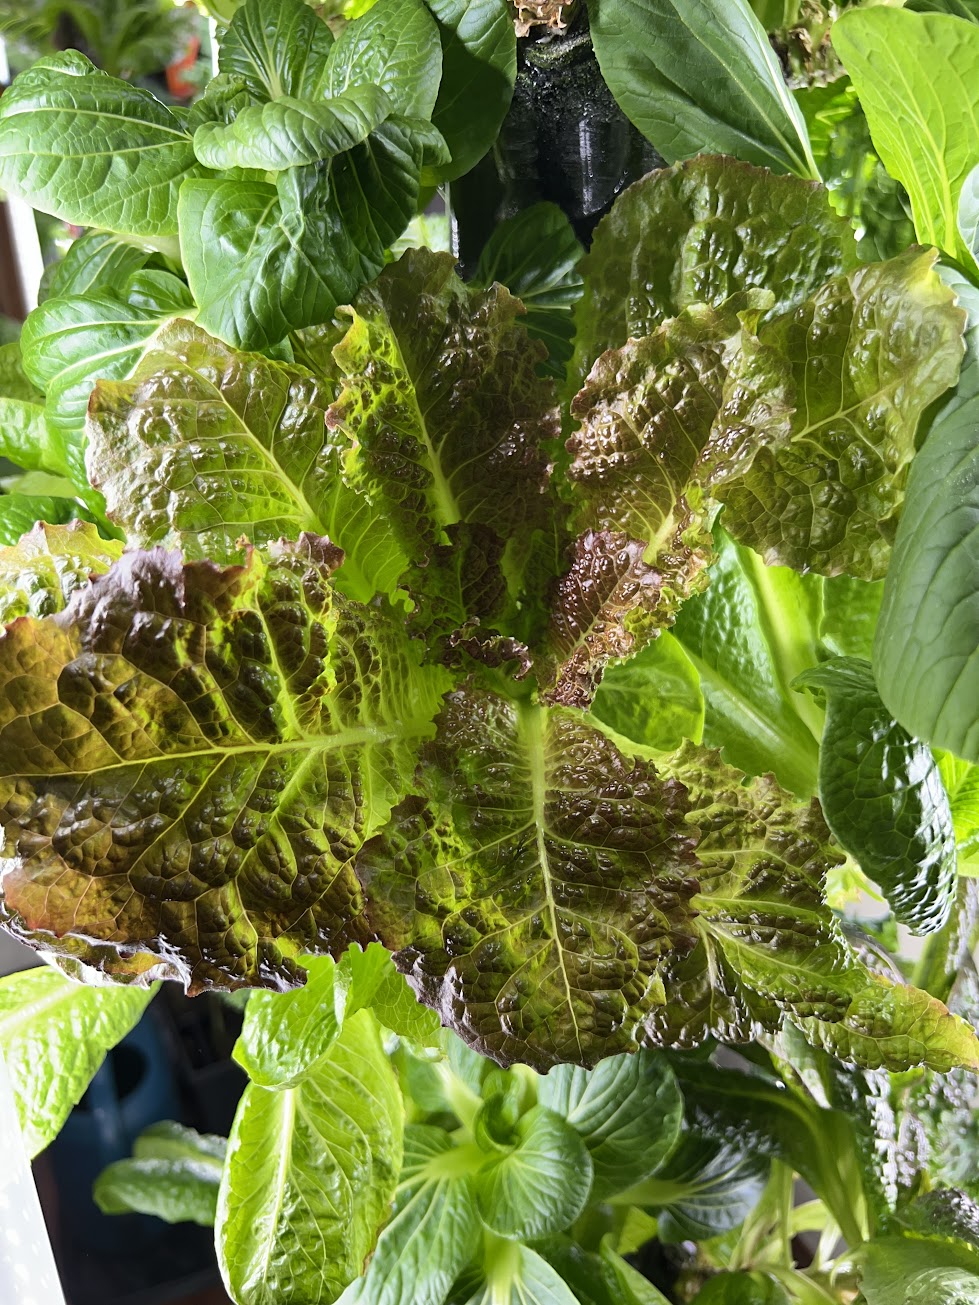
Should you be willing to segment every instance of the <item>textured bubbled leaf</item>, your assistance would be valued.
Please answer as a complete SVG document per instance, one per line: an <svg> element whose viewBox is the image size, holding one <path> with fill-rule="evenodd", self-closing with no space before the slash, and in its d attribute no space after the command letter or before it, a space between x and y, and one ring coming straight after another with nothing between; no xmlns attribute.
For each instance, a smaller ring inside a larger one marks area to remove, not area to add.
<svg viewBox="0 0 979 1305"><path fill-rule="evenodd" d="M20 616L46 616L62 610L73 592L88 582L93 575L103 573L122 555L122 542L102 539L95 526L79 520L65 525L36 524L14 544L0 548L0 624L5 624Z"/></svg>
<svg viewBox="0 0 979 1305"><path fill-rule="evenodd" d="M146 90L106 75L75 51L45 57L15 79L0 105L0 186L69 223L150 237L177 234L177 191L185 179L201 175L190 137L168 108Z"/></svg>
<svg viewBox="0 0 979 1305"><path fill-rule="evenodd" d="M979 762L979 481L979 444L975 438L979 415L979 296L974 289L953 283L969 313L966 360L958 386L942 407L909 474L906 507L897 531L892 562L887 576L874 650L874 669L881 696L894 715L911 733L973 762Z"/></svg>
<svg viewBox="0 0 979 1305"><path fill-rule="evenodd" d="M675 950L686 952L695 942L688 900L693 890L693 833L686 827L683 789L648 763L628 759L578 714L559 709L521 708L481 689L450 693L421 771L422 795L405 800L384 833L365 848L358 863L377 933L396 953L396 962L419 992L466 1041L504 1063L519 1059L544 1067L559 1061L591 1062L635 1045L637 1023L662 996L661 973Z"/></svg>
<svg viewBox="0 0 979 1305"><path fill-rule="evenodd" d="M325 84L326 66L334 42L330 27L302 0L247 0L237 10L219 45L219 68L221 73L241 81L253 99L266 102L281 96L314 97L322 95Z"/></svg>
<svg viewBox="0 0 979 1305"><path fill-rule="evenodd" d="M336 96L351 88L367 84L379 87L390 99L393 112L410 117L430 118L435 105L442 71L441 43L436 25L423 0L376 0L365 14L345 26L330 55L326 85L329 96Z"/></svg>
<svg viewBox="0 0 979 1305"><path fill-rule="evenodd" d="M416 1124L405 1129L404 1160L392 1217L382 1233L364 1276L352 1283L340 1298L340 1305L401 1305L409 1299L414 1305L443 1305L452 1284L473 1257L479 1242L482 1227L476 1206L473 1176L455 1165L455 1143L442 1129Z"/></svg>
<svg viewBox="0 0 979 1305"><path fill-rule="evenodd" d="M554 587L550 624L547 634L547 648L553 668L544 700L571 707L589 707L606 664L630 658L657 630L657 612L663 575L643 561L644 544L606 531L588 531L575 541L573 565Z"/></svg>
<svg viewBox="0 0 979 1305"><path fill-rule="evenodd" d="M784 313L805 300L829 279L858 265L856 247L849 223L834 212L824 189L812 183L785 177L729 159L704 157L652 174L626 189L597 228L590 252L581 265L586 290L575 311L576 342L571 374L580 384L601 352L651 333L660 323L696 303L717 307L736 294L753 289L768 289L774 296L772 312ZM633 251L628 260L622 257L623 248Z"/></svg>
<svg viewBox="0 0 979 1305"><path fill-rule="evenodd" d="M421 250L407 252L355 300L350 330L333 353L343 378L343 389L328 416L328 426L341 429L358 447L355 478L388 518L411 561L423 561L449 525L461 521L490 528L508 545L509 567L518 568L527 552L531 530L545 522L546 442L557 433L550 385L535 375L541 351L519 324L520 304L504 289L468 291L455 274L452 256Z"/></svg>
<svg viewBox="0 0 979 1305"><path fill-rule="evenodd" d="M132 986L88 987L68 979L57 970L44 966L0 978L0 1050L9 1076L28 1155L34 1157L54 1139L100 1067L108 1050L117 1044L139 1020L156 989Z"/></svg>
<svg viewBox="0 0 979 1305"><path fill-rule="evenodd" d="M141 1213L158 1217L169 1223L192 1222L205 1226L213 1226L227 1143L225 1138L212 1135L200 1135L194 1129L168 1121L149 1126L134 1143L132 1158L114 1162L101 1172L93 1187L93 1199L105 1214Z"/></svg>
<svg viewBox="0 0 979 1305"><path fill-rule="evenodd" d="M766 33L746 0L589 0L590 32L604 79L626 114L670 163L708 150L804 176L818 176L811 152L805 120L786 84L784 74Z"/></svg>
<svg viewBox="0 0 979 1305"><path fill-rule="evenodd" d="M950 806L937 763L929 747L898 725L880 699L869 663L853 658L836 658L808 671L796 683L798 687L821 690L829 703L820 751L819 795L825 817L836 838L883 891L897 920L918 933L932 933L946 922L955 893L956 843Z"/></svg>
<svg viewBox="0 0 979 1305"><path fill-rule="evenodd" d="M956 382L961 361L964 315L934 269L936 253L913 249L887 262L871 265L832 280L795 311L745 334L718 419L719 445L711 482L712 493L725 505L724 526L734 537L761 553L767 562L872 580L884 577L901 506L919 418L928 405Z"/></svg>
<svg viewBox="0 0 979 1305"><path fill-rule="evenodd" d="M251 1084L246 1088L232 1130L218 1202L215 1239L222 1276L230 1295L241 1305L279 1305L284 1300L330 1303L361 1273L387 1215L401 1169L404 1108L393 1067L385 1055L375 1020L364 1010L347 1022L325 1060L299 1086L276 1092Z"/></svg>
<svg viewBox="0 0 979 1305"><path fill-rule="evenodd" d="M179 978L196 990L211 985L291 986L302 978L294 957L303 951L340 949L367 930L351 858L408 787L418 738L427 734L441 688L440 673L418 667L416 650L379 608L365 609L332 594L329 576L340 554L328 541L305 535L298 542L224 569L160 550L128 554L89 586L76 591L63 613L41 619L19 618L0 639L0 810L5 828L2 885L7 927L50 949L81 955L96 967Z"/></svg>
<svg viewBox="0 0 979 1305"><path fill-rule="evenodd" d="M539 1084L538 1101L564 1117L582 1137L594 1167L591 1201L602 1201L650 1176L662 1165L678 1140L683 1118L683 1100L675 1077L665 1058L645 1050L634 1054L607 1058L590 1071L567 1065L555 1067Z"/></svg>
<svg viewBox="0 0 979 1305"><path fill-rule="evenodd" d="M507 0L426 0L438 26L442 50L442 77L432 117L433 125L440 131L450 149L451 161L437 168L438 179L451 181L469 171L494 144L511 101L516 74L516 41L513 21Z"/></svg>
<svg viewBox="0 0 979 1305"><path fill-rule="evenodd" d="M388 97L375 86L367 85L354 87L327 101L306 100L283 96L269 102L246 107L230 122L209 122L198 127L194 136L194 147L197 158L208 167L220 170L238 168L272 171L316 163L344 152L363 142L392 111Z"/></svg>
<svg viewBox="0 0 979 1305"><path fill-rule="evenodd" d="M957 228L958 206L963 183L976 161L977 125L979 121L979 27L945 14L919 13L885 7L873 7L845 14L833 28L833 43L856 89L869 124L875 149L890 174L906 188L910 199L916 234L922 244L934 244L975 270L974 257Z"/></svg>
<svg viewBox="0 0 979 1305"><path fill-rule="evenodd" d="M343 481L345 446L326 428L325 417L335 389L302 368L233 350L188 322L176 322L160 332L130 380L116 384L99 383L89 408L89 477L105 496L108 514L124 529L131 544L179 543L186 556L230 562L238 555L237 542L243 535L257 545L310 530L327 535L347 551L340 586L363 601L378 591L392 591L405 563L394 539L368 501L347 489Z"/></svg>

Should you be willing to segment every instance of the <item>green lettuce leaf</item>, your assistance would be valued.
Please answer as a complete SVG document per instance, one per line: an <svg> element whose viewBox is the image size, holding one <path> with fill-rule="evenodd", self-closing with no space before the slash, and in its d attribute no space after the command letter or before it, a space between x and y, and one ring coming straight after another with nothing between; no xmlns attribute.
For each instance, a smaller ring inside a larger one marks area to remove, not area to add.
<svg viewBox="0 0 979 1305"><path fill-rule="evenodd" d="M220 39L218 56L220 73L239 81L255 101L268 102L282 96L302 98L320 98L325 88L327 63L334 41L329 27L304 0L246 0L235 12L230 24Z"/></svg>
<svg viewBox="0 0 979 1305"><path fill-rule="evenodd" d="M515 1243L504 1243L493 1248L492 1255L486 1267L487 1281L470 1299L466 1305L579 1305L579 1299L564 1280L547 1261L528 1247Z"/></svg>
<svg viewBox="0 0 979 1305"><path fill-rule="evenodd" d="M679 641L669 631L664 631L649 645L624 664L614 665L604 675L591 707L592 714L608 728L642 746L659 751L675 751L686 740L701 743L704 734L705 698L697 668Z"/></svg>
<svg viewBox="0 0 979 1305"><path fill-rule="evenodd" d="M162 551L131 553L72 597L64 611L43 619L19 618L0 640L0 684L18 684L0 715L0 811L5 829L2 885L6 927L53 951L83 956L96 969L179 978L196 991L211 985L285 987L303 981L296 956L309 950L342 951L350 940L372 939L351 858L409 788L418 742L428 734L443 685L440 672L418 666L418 654L395 620L333 594L329 576L342 555L329 542L309 535L225 569Z"/></svg>
<svg viewBox="0 0 979 1305"><path fill-rule="evenodd" d="M214 1225L217 1200L227 1145L227 1138L201 1134L172 1120L150 1125L135 1141L132 1158L113 1162L99 1175L93 1187L93 1198L104 1214L120 1214L133 1212L156 1216L169 1223L190 1222L209 1227Z"/></svg>
<svg viewBox="0 0 979 1305"><path fill-rule="evenodd" d="M957 866L959 873L974 874L979 870L979 792L979 766L963 761L949 753L940 753L937 757L943 785L947 794L951 811L957 851Z"/></svg>
<svg viewBox="0 0 979 1305"><path fill-rule="evenodd" d="M93 575L104 573L122 555L123 547L120 541L102 539L94 525L77 520L65 525L36 524L14 544L0 549L0 623L5 624L20 616L43 617L62 610L73 592L87 583Z"/></svg>
<svg viewBox="0 0 979 1305"><path fill-rule="evenodd" d="M74 50L45 57L17 77L0 104L0 186L68 223L147 237L171 236L177 233L177 192L183 180L202 175L189 135L169 109L146 90L105 74Z"/></svg>
<svg viewBox="0 0 979 1305"><path fill-rule="evenodd" d="M395 540L369 502L348 489L344 482L346 447L328 430L325 418L336 389L301 368L232 350L196 326L179 320L161 331L128 382L98 384L89 406L89 479L104 493L108 513L135 546L176 542L188 558L207 558L224 564L236 559L242 536L261 546L280 537L296 538L304 529L329 536L346 551L342 588L364 602L379 591L392 593L405 564Z"/></svg>
<svg viewBox="0 0 979 1305"><path fill-rule="evenodd" d="M818 176L802 114L787 87L781 67L765 31L746 0L699 0L694 4L670 0L591 0L589 11L591 36L604 79L627 116L670 163L708 150L807 177Z"/></svg>
<svg viewBox="0 0 979 1305"><path fill-rule="evenodd" d="M580 268L586 288L575 310L576 338L571 375L579 386L601 352L652 333L663 321L698 303L717 307L743 291L763 289L773 293L772 314L787 313L815 293L827 280L858 265L851 225L833 211L827 192L817 185L723 158L700 156L680 166L653 173L625 190L596 229L592 246ZM633 251L629 259L621 256L624 249Z"/></svg>
<svg viewBox="0 0 979 1305"><path fill-rule="evenodd" d="M948 918L955 892L956 841L951 810L938 765L928 746L907 733L892 717L879 697L869 663L853 658L836 658L806 672L795 685L825 693L828 711L820 750L819 793L824 814L835 837L883 891L897 920L918 933L929 933L941 928Z"/></svg>
<svg viewBox="0 0 979 1305"><path fill-rule="evenodd" d="M389 99L393 112L408 117L430 119L435 106L442 72L442 47L437 27L423 0L376 0L365 14L345 26L330 55L326 88L332 98L353 88L372 85L381 89Z"/></svg>
<svg viewBox="0 0 979 1305"><path fill-rule="evenodd" d="M12 546L38 522L63 524L77 518L82 510L80 504L73 499L56 495L27 493L12 491L0 494L0 546ZM70 493L72 487L63 481L63 488Z"/></svg>
<svg viewBox="0 0 979 1305"><path fill-rule="evenodd" d="M873 7L844 14L833 27L833 44L853 82L869 122L874 145L889 173L907 189L919 242L936 245L975 272L976 263L958 228L958 203L964 180L975 164L975 125L979 109L979 27L944 14L918 13L886 7Z"/></svg>
<svg viewBox="0 0 979 1305"><path fill-rule="evenodd" d="M931 1305L970 1305L979 1291L979 1253L972 1247L937 1237L899 1236L893 1235L876 1239L861 1248L859 1258L862 1269L860 1287L868 1305L913 1305L926 1301Z"/></svg>
<svg viewBox="0 0 979 1305"><path fill-rule="evenodd" d="M144 266L151 256L150 249L114 233L103 231L88 231L71 243L63 258L47 269L39 298L42 303L48 299L84 295L108 294L122 296L132 274Z"/></svg>
<svg viewBox="0 0 979 1305"><path fill-rule="evenodd" d="M395 1072L383 1049L377 1025L370 1013L363 1010L348 1020L325 1060L298 1086L273 1092L251 1083L245 1090L233 1126L218 1200L215 1239L222 1276L229 1294L242 1305L277 1305L284 1300L333 1301L360 1273L375 1244L396 1189L401 1166L404 1109Z"/></svg>
<svg viewBox="0 0 979 1305"><path fill-rule="evenodd" d="M108 1052L137 1024L156 989L133 985L94 987L72 981L51 967L43 966L0 978L0 1049L14 1093L14 1099L28 1155L33 1158L56 1137L74 1106L78 1103Z"/></svg>

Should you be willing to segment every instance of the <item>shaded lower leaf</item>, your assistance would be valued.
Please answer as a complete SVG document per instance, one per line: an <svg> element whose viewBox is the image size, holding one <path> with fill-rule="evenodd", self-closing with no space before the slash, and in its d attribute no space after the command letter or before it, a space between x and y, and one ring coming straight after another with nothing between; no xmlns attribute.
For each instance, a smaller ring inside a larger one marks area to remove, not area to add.
<svg viewBox="0 0 979 1305"><path fill-rule="evenodd" d="M133 1212L156 1216L169 1223L194 1222L204 1226L213 1226L226 1149L226 1138L200 1134L190 1128L167 1121L150 1126L135 1141L132 1158L114 1162L101 1172L93 1186L93 1198L104 1214L117 1214Z"/></svg>
<svg viewBox="0 0 979 1305"><path fill-rule="evenodd" d="M856 858L862 870L881 887L897 920L919 933L934 932L946 922L955 892L956 842L949 801L943 786L939 767L927 745L908 734L893 718L879 698L870 663L856 658L834 658L807 672L795 682L798 687L815 689L826 695L828 709L820 754L819 791L825 817L839 843Z"/></svg>
<svg viewBox="0 0 979 1305"><path fill-rule="evenodd" d="M623 664L614 666L604 675L591 707L592 714L606 726L638 744L659 751L673 751L688 739L698 743L703 739L705 704L700 675L681 643L668 631L662 631L656 640Z"/></svg>

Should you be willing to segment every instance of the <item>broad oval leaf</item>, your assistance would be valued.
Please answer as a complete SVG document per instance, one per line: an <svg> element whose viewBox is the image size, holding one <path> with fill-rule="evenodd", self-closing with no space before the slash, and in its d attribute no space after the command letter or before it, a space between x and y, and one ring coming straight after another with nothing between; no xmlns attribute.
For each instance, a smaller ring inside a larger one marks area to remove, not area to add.
<svg viewBox="0 0 979 1305"><path fill-rule="evenodd" d="M393 1067L384 1052L375 1020L364 1010L347 1022L323 1063L298 1086L275 1092L251 1084L246 1088L233 1125L218 1202L215 1239L222 1276L230 1295L241 1305L279 1305L283 1300L331 1301L363 1271L395 1192L401 1167L404 1108Z"/></svg>
<svg viewBox="0 0 979 1305"><path fill-rule="evenodd" d="M784 74L764 29L746 0L589 0L590 31L604 80L629 118L670 163L708 150L806 177L818 177L803 116L785 82Z"/></svg>
<svg viewBox="0 0 979 1305"><path fill-rule="evenodd" d="M673 1073L665 1058L645 1050L634 1054L607 1058L590 1071L566 1065L553 1068L539 1084L538 1101L566 1119L582 1138L591 1157L594 1174L590 1200L600 1202L652 1175L664 1162L679 1138L683 1115L683 1099Z"/></svg>
<svg viewBox="0 0 979 1305"><path fill-rule="evenodd" d="M193 1129L168 1120L151 1126L135 1141L132 1158L114 1162L100 1173L93 1187L93 1200L105 1214L140 1213L156 1216L169 1223L192 1222L208 1227L213 1226L227 1143L224 1137L199 1134Z"/></svg>
<svg viewBox="0 0 979 1305"><path fill-rule="evenodd" d="M151 256L149 249L115 233L103 231L88 231L71 243L63 258L47 269L39 298L42 303L48 299L107 293L121 297L132 274L144 266Z"/></svg>
<svg viewBox="0 0 979 1305"><path fill-rule="evenodd" d="M0 104L0 182L7 191L70 223L141 236L171 236L177 233L177 193L182 181L203 174L193 152L192 139L167 107L148 91L104 74L76 51L46 57L16 78Z"/></svg>
<svg viewBox="0 0 979 1305"><path fill-rule="evenodd" d="M539 1104L518 1119L514 1132L514 1143L511 1149L493 1155L476 1176L477 1205L484 1223L500 1236L519 1241L532 1241L563 1230L573 1223L588 1201L592 1178L592 1160L578 1132L558 1114Z"/></svg>
<svg viewBox="0 0 979 1305"><path fill-rule="evenodd" d="M528 1247L516 1244L494 1248L491 1266L492 1278L470 1298L467 1305L579 1305L579 1297L573 1294L570 1287L561 1275L544 1259Z"/></svg>
<svg viewBox="0 0 979 1305"><path fill-rule="evenodd" d="M930 933L942 927L948 917L954 895L956 864L956 843L951 810L938 765L928 745L908 734L892 717L879 697L870 664L855 658L834 658L808 671L795 682L797 687L821 690L829 704L820 752L819 779L820 801L829 826L842 846L855 857L863 871L881 887L896 918L917 933Z"/></svg>
<svg viewBox="0 0 979 1305"><path fill-rule="evenodd" d="M323 103L283 96L266 103L245 108L229 123L207 123L198 127L194 135L194 150L199 160L208 167L220 170L238 168L272 171L316 163L344 152L363 142L392 111L390 101L383 91L372 85L355 86Z"/></svg>
<svg viewBox="0 0 979 1305"><path fill-rule="evenodd" d="M235 12L219 43L218 57L220 73L241 82L255 101L266 102L281 96L318 98L325 88L327 62L334 43L330 28L304 0L246 0Z"/></svg>
<svg viewBox="0 0 979 1305"><path fill-rule="evenodd" d="M956 391L945 401L910 469L905 505L884 590L873 656L875 675L883 701L908 731L968 760L979 763L979 469L976 429L979 422L979 294L960 279L951 281L969 312L966 362Z"/></svg>
<svg viewBox="0 0 979 1305"><path fill-rule="evenodd" d="M369 84L380 88L389 98L393 113L430 120L436 103L442 71L442 49L437 27L423 0L376 0L364 15L346 24L330 55L326 86L330 96L338 96L349 88Z"/></svg>
<svg viewBox="0 0 979 1305"><path fill-rule="evenodd" d="M69 979L53 968L43 966L0 978L0 1049L9 1077L28 1156L33 1158L54 1139L111 1049L136 1025L155 992L155 988L135 985L91 987Z"/></svg>
<svg viewBox="0 0 979 1305"><path fill-rule="evenodd" d="M8 927L53 951L80 952L99 968L180 978L195 991L213 985L285 987L303 981L295 957L305 951L343 950L351 939L371 939L351 858L410 785L418 741L428 733L443 684L440 672L418 666L419 654L393 619L332 594L330 576L341 555L328 541L305 536L266 559L252 552L243 566L219 567L165 552L131 553L73 596L63 612L39 620L18 618L0 639L0 681L4 706L0 712L0 806L6 837L0 869Z"/></svg>

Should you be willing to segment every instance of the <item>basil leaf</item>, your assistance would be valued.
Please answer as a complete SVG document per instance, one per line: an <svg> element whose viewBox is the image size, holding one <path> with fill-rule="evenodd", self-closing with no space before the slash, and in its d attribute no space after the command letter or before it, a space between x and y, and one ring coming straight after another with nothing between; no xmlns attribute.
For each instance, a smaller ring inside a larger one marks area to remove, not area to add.
<svg viewBox="0 0 979 1305"><path fill-rule="evenodd" d="M92 987L70 980L56 970L43 966L0 978L0 1048L13 1089L16 1108L29 1157L33 1158L55 1138L111 1049L137 1024L156 989L132 985Z"/></svg>
<svg viewBox="0 0 979 1305"><path fill-rule="evenodd" d="M790 171L804 177L818 177L804 119L789 90L766 33L745 0L589 0L590 31L604 80L629 118L670 163L705 152L729 155L782 172Z"/></svg>
<svg viewBox="0 0 979 1305"><path fill-rule="evenodd" d="M554 1067L539 1084L538 1102L564 1117L580 1135L591 1157L594 1173L590 1200L600 1202L653 1174L661 1166L679 1138L684 1104L673 1073L663 1057L642 1050L638 1053L607 1058L590 1071L568 1065Z"/></svg>
<svg viewBox="0 0 979 1305"><path fill-rule="evenodd" d="M484 1223L500 1236L520 1241L532 1241L567 1228L583 1210L588 1200L593 1170L590 1155L577 1131L562 1116L539 1104L518 1119L514 1131L514 1145L505 1152L492 1155L476 1177L476 1194L479 1211Z"/></svg>
<svg viewBox="0 0 979 1305"><path fill-rule="evenodd" d="M72 224L149 237L177 234L177 191L185 179L202 175L189 136L171 112L149 92L101 72L76 51L45 57L15 79L0 105L0 185L44 211Z"/></svg>
<svg viewBox="0 0 979 1305"><path fill-rule="evenodd" d="M881 887L897 920L918 933L929 933L941 928L948 918L954 895L956 864L955 837L951 811L938 766L928 746L908 734L892 717L879 698L870 664L853 658L836 658L806 672L796 682L797 687L821 690L827 698L827 714L820 752L819 796L827 822L841 845L856 858L862 870Z"/></svg>
<svg viewBox="0 0 979 1305"><path fill-rule="evenodd" d="M218 1200L215 1239L221 1271L228 1293L242 1305L275 1305L284 1300L332 1300L363 1271L395 1192L402 1159L403 1106L393 1067L384 1053L376 1023L368 1012L363 1011L349 1019L324 1060L297 1086L274 1092L251 1083L246 1089L234 1121ZM292 1246L298 1253L282 1255L282 1246Z"/></svg>

